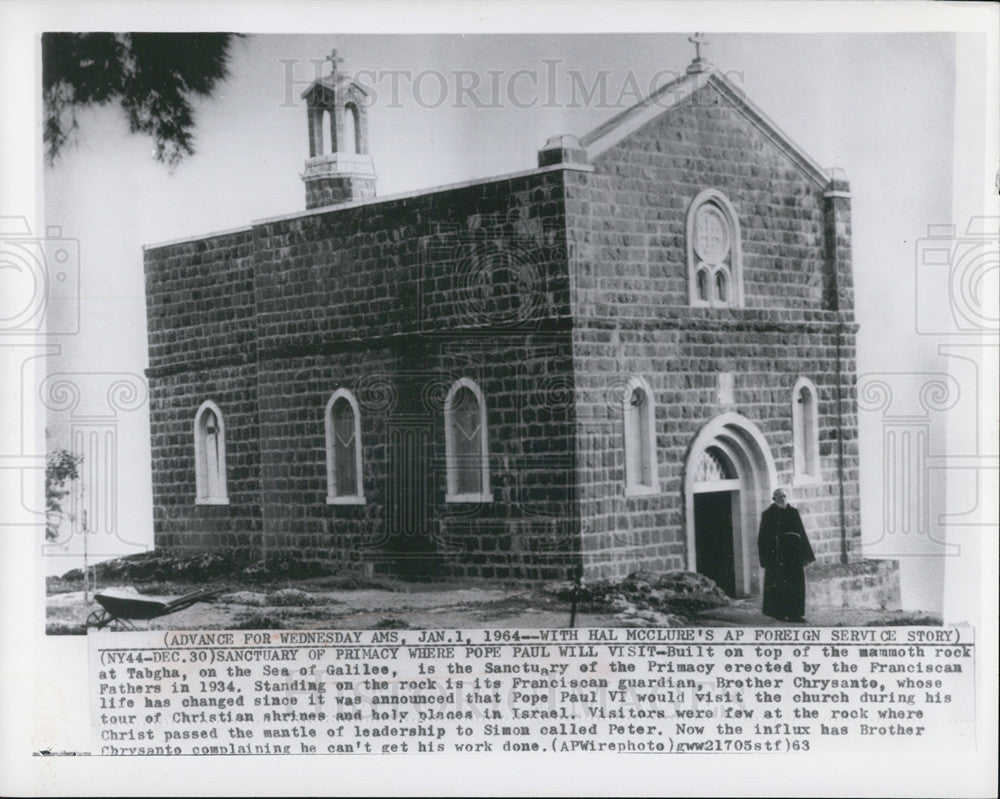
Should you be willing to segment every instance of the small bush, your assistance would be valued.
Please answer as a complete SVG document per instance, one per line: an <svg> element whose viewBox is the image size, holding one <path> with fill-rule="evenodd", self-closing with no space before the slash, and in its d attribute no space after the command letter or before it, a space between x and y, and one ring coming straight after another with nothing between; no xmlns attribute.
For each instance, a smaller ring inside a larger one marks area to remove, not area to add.
<svg viewBox="0 0 1000 799"><path fill-rule="evenodd" d="M865 626L942 626L943 622L940 616L930 613L915 611L911 612L907 611L901 611L894 614L889 617L867 623Z"/></svg>
<svg viewBox="0 0 1000 799"><path fill-rule="evenodd" d="M278 629L286 629L281 619L275 618L269 615L256 612L246 612L248 613L239 614L233 622L231 628L235 630L255 630Z"/></svg>
<svg viewBox="0 0 1000 799"><path fill-rule="evenodd" d="M688 615L729 605L731 600L712 580L700 574L683 571L659 573L638 570L620 581L600 580L582 583L577 593L578 609L588 612L612 612L651 611L667 615ZM565 601L571 601L574 593L574 583L567 581L556 584L546 589Z"/></svg>
<svg viewBox="0 0 1000 799"><path fill-rule="evenodd" d="M85 623L58 621L47 622L46 629L46 635L86 635L87 628Z"/></svg>
<svg viewBox="0 0 1000 799"><path fill-rule="evenodd" d="M391 617L384 617L377 622L371 629L409 629L410 627L409 623L402 619Z"/></svg>
<svg viewBox="0 0 1000 799"><path fill-rule="evenodd" d="M290 606L299 607L311 605L316 603L316 598L310 594L298 589L292 588L287 588L272 592L268 596L266 601L269 606L285 607Z"/></svg>
<svg viewBox="0 0 1000 799"><path fill-rule="evenodd" d="M331 569L320 562L285 556L276 558L267 563L247 563L245 550L234 550L230 552L208 552L191 555L171 555L155 551L133 555L102 562L92 567L99 584L120 583L160 583L176 581L196 584L224 580L233 580L243 584L266 584L289 580L324 579L342 583L331 588L369 587L371 581L365 581L354 573L331 574ZM75 569L49 582L49 590L79 590L77 584L82 585L83 571Z"/></svg>

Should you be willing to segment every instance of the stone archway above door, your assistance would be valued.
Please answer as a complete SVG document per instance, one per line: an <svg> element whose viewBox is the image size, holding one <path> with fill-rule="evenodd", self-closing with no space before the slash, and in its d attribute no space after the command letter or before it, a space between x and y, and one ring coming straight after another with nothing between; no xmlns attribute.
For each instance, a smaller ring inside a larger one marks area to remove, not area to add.
<svg viewBox="0 0 1000 799"><path fill-rule="evenodd" d="M745 595L759 591L759 566L756 548L757 527L761 512L766 508L771 489L777 482L775 465L767 440L755 423L740 414L729 412L721 414L706 422L693 441L685 461L684 484L686 539L688 570L697 571L696 520L696 495L702 495L702 506L709 493L720 497L725 491L731 495L733 591L736 595Z"/></svg>

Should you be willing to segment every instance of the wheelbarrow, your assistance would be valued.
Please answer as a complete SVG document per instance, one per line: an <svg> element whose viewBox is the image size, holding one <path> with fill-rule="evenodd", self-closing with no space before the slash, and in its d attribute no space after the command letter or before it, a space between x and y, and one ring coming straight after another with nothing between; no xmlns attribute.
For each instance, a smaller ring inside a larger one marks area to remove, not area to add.
<svg viewBox="0 0 1000 799"><path fill-rule="evenodd" d="M143 596L131 590L118 588L109 588L95 594L95 599L104 609L94 611L86 618L87 626L102 629L111 625L127 630L137 630L133 622L139 620L150 620L171 614L187 608L199 602L207 601L223 593L229 589L205 589L193 592L168 601L157 598Z"/></svg>

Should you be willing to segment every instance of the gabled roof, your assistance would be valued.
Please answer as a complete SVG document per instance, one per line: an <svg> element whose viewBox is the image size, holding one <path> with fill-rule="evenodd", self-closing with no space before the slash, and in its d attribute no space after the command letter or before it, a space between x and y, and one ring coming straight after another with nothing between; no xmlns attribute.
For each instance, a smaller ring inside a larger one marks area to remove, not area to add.
<svg viewBox="0 0 1000 799"><path fill-rule="evenodd" d="M369 94L362 86L352 80L349 75L340 72L336 72L317 79L301 94L301 98L306 98L318 90L324 90L330 92L334 92L345 84L349 85L362 95L368 98Z"/></svg>
<svg viewBox="0 0 1000 799"><path fill-rule="evenodd" d="M587 161L590 162L640 128L663 114L668 113L684 103L698 90L706 86L711 88L740 113L793 162L804 175L824 188L829 182L829 176L821 166L786 134L757 106L749 99L741 88L733 84L712 66L692 71L665 85L638 103L595 128L580 138L580 144L586 149Z"/></svg>

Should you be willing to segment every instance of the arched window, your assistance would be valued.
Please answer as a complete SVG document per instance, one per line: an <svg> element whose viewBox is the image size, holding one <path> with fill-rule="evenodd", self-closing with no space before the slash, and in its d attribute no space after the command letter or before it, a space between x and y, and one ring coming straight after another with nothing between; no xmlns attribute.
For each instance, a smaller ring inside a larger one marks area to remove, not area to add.
<svg viewBox="0 0 1000 799"><path fill-rule="evenodd" d="M343 145L339 148L341 152L356 153L360 153L360 115L358 107L353 103L347 103L344 108L343 118L344 132L344 138Z"/></svg>
<svg viewBox="0 0 1000 799"><path fill-rule="evenodd" d="M323 135L324 117L322 110L311 106L308 112L309 116L309 154L310 158L317 157L323 155Z"/></svg>
<svg viewBox="0 0 1000 799"><path fill-rule="evenodd" d="M708 274L708 270L703 268L698 270L696 279L697 283L696 292L697 299L707 304L709 300Z"/></svg>
<svg viewBox="0 0 1000 799"><path fill-rule="evenodd" d="M689 301L693 306L714 307L741 306L743 302L742 287L740 228L735 210L725 195L712 188L700 193L689 206L687 221L687 240L689 287Z"/></svg>
<svg viewBox="0 0 1000 799"><path fill-rule="evenodd" d="M362 455L359 406L353 394L345 389L339 389L330 397L325 410L326 455L327 465L327 503L332 504L365 504L362 481Z"/></svg>
<svg viewBox="0 0 1000 799"><path fill-rule="evenodd" d="M225 432L222 414L217 405L210 401L206 401L200 406L194 421L195 470L196 484L195 504L228 504L226 468Z"/></svg>
<svg viewBox="0 0 1000 799"><path fill-rule="evenodd" d="M716 289L715 294L716 299L721 303L728 303L728 276L726 272L722 270L717 270L715 274Z"/></svg>
<svg viewBox="0 0 1000 799"><path fill-rule="evenodd" d="M337 148L337 142L334 116L329 109L324 109L321 114L320 137L318 144L318 153L322 155L335 152ZM325 143L329 141L329 146Z"/></svg>
<svg viewBox="0 0 1000 799"><path fill-rule="evenodd" d="M625 495L649 494L658 492L658 473L656 459L655 416L655 405L650 387L643 378L635 377L628 382L623 399L624 444L625 458Z"/></svg>
<svg viewBox="0 0 1000 799"><path fill-rule="evenodd" d="M489 479L487 417L484 397L476 382L466 378L461 378L453 384L446 397L444 408L445 422L446 469L447 486L446 502L492 502Z"/></svg>
<svg viewBox="0 0 1000 799"><path fill-rule="evenodd" d="M726 481L734 479L737 475L728 457L718 447L708 447L699 457L694 469L693 482L699 486L707 485L713 490L718 490L717 486Z"/></svg>
<svg viewBox="0 0 1000 799"><path fill-rule="evenodd" d="M815 385L807 377L800 377L793 388L792 397L793 453L794 481L798 483L816 482L820 479L818 434L818 395Z"/></svg>

